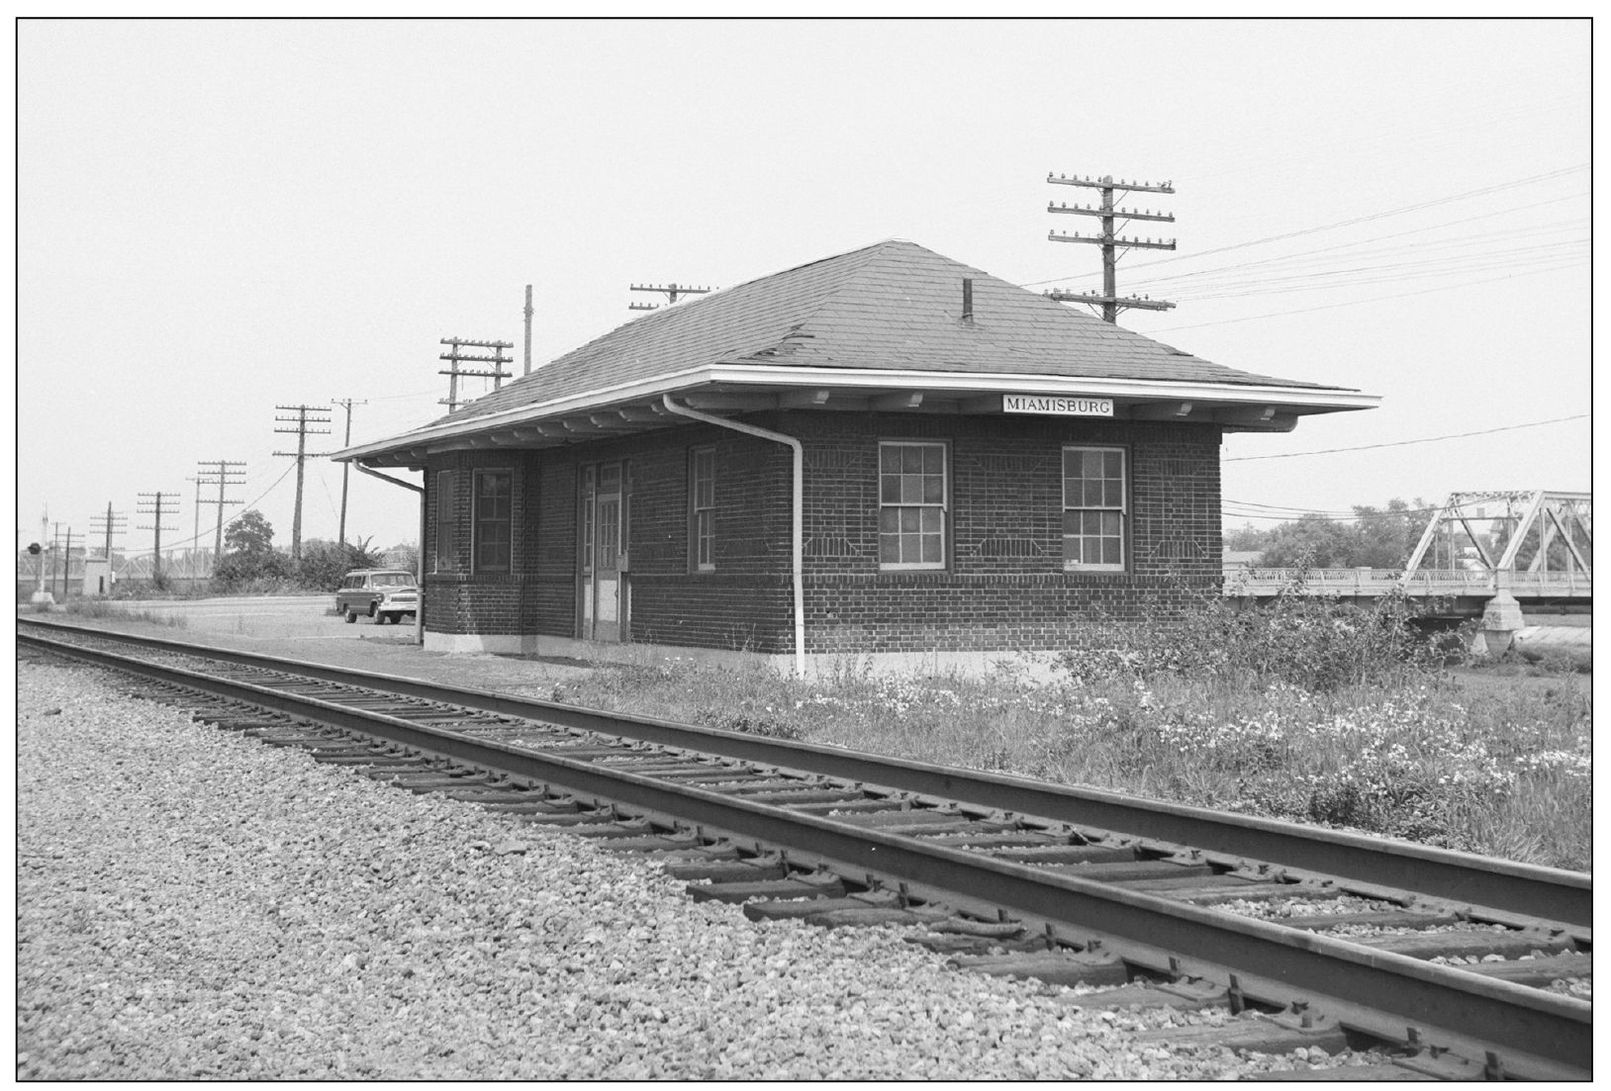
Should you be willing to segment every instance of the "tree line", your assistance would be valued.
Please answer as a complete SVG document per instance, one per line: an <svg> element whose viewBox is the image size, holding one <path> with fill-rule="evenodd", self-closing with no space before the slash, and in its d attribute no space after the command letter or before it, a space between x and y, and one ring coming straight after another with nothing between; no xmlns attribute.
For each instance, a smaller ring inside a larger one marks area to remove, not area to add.
<svg viewBox="0 0 1611 1091"><path fill-rule="evenodd" d="M293 591L323 592L335 589L348 571L359 568L389 567L387 556L399 552L373 549L369 538L346 543L314 539L303 543L298 561L273 548L273 525L256 509L245 512L227 527L224 536L225 552L219 559L212 578L213 590L222 593ZM416 565L413 557L405 557L395 566L413 571Z"/></svg>
<svg viewBox="0 0 1611 1091"><path fill-rule="evenodd" d="M1413 503L1395 498L1384 507L1354 506L1351 522L1313 512L1263 530L1248 524L1224 534L1225 550L1258 553L1251 563L1258 568L1339 568L1362 567L1390 570L1404 570L1437 507L1418 498ZM1514 523L1496 521L1478 535L1490 559L1501 557L1515 529ZM1538 537L1535 531L1518 547L1517 568L1526 568L1538 554ZM1550 543L1548 561L1551 568L1565 568L1570 560L1567 546L1558 539ZM1457 546L1473 545L1464 535L1457 536ZM1579 543L1580 550L1588 550L1588 543ZM1478 519L1473 528L1480 528L1484 521Z"/></svg>
<svg viewBox="0 0 1611 1091"><path fill-rule="evenodd" d="M1278 568L1311 566L1321 568L1367 567L1389 569L1404 567L1422 535L1432 510L1419 498L1413 504L1394 498L1383 508L1355 506L1351 523L1316 513L1302 515L1298 519L1261 530L1249 524L1225 535L1226 550L1259 552L1256 566Z"/></svg>

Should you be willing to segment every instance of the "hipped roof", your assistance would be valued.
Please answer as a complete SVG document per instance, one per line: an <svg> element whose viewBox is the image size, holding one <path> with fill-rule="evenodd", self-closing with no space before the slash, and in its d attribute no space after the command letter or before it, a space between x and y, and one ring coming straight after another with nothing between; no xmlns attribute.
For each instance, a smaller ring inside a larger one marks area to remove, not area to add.
<svg viewBox="0 0 1611 1091"><path fill-rule="evenodd" d="M823 388L849 383L865 393L926 389L942 401L953 388L958 397L985 389L1023 389L1025 377L1044 379L1037 392L1115 393L1127 405L1210 393L1214 406L1277 405L1285 415L1370 407L1377 399L1341 388L1250 373L1214 363L1106 322L908 241L887 240L648 313L417 430L340 452L337 457L359 459L499 427L532 423L638 401L650 406L663 393L705 390ZM964 280L971 281L971 317L963 314Z"/></svg>

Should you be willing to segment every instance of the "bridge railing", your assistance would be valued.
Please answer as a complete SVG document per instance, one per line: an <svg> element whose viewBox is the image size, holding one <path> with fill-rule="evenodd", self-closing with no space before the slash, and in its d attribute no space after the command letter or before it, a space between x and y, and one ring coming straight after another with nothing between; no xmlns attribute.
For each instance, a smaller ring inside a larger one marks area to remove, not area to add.
<svg viewBox="0 0 1611 1091"><path fill-rule="evenodd" d="M1227 565L1224 570L1224 592L1228 595L1274 596L1303 576L1302 594L1372 597L1383 595L1400 586L1411 596L1452 596L1491 597L1497 590L1494 574L1485 570L1421 570L1405 579L1399 570L1363 568L1329 568L1302 570L1286 568L1260 568L1243 565ZM1510 580L1511 594L1526 597L1592 597L1592 580L1589 574L1575 572L1515 573Z"/></svg>

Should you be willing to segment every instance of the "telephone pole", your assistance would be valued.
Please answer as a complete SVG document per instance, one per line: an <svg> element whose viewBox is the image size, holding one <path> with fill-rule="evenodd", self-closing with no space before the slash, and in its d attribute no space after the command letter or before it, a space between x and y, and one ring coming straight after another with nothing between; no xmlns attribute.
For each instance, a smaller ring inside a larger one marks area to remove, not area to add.
<svg viewBox="0 0 1611 1091"><path fill-rule="evenodd" d="M121 535L125 530L126 515L114 512L112 504L109 500L105 516L98 515L91 518L103 525L97 526L92 525L92 532L105 534L105 557L110 568L112 561L112 541L114 534Z"/></svg>
<svg viewBox="0 0 1611 1091"><path fill-rule="evenodd" d="M342 467L342 487L338 537L341 544L345 546L345 527L347 511L350 468L350 464L343 462ZM351 446L351 432L352 410L354 405L367 405L367 400L348 399L332 399L332 403L343 407L346 411L344 447ZM529 357L529 335L528 337L528 359Z"/></svg>
<svg viewBox="0 0 1611 1091"><path fill-rule="evenodd" d="M310 455L306 450L306 437L310 434L329 434L329 429L309 426L332 423L328 409L303 405L288 406L280 405L277 410L298 414L294 417L275 417L278 422L295 424L295 428L275 428L276 433L297 434L297 452L275 452L275 457L294 457L296 461L296 491L292 533L291 559L294 563L300 560L301 548L301 531L305 462L308 457L323 457L319 455Z"/></svg>
<svg viewBox="0 0 1611 1091"><path fill-rule="evenodd" d="M187 559L186 565L188 574L193 577L197 575L195 560L196 555L200 552L199 521L202 502L201 498L202 480L199 476L187 476L184 480L195 484L195 492L193 502L193 532L189 548L186 553Z"/></svg>
<svg viewBox="0 0 1611 1091"><path fill-rule="evenodd" d="M525 305L523 310L524 322L524 375L530 375L532 368L531 339L534 310L532 301L533 285L529 284L525 286Z"/></svg>
<svg viewBox="0 0 1611 1091"><path fill-rule="evenodd" d="M245 462L220 459L197 463L198 473L195 479L198 485L198 511L201 503L216 505L215 545L212 560L212 567L215 571L222 553L223 510L225 506L238 506L242 501L225 498L225 488L244 484L244 471L237 468L246 466ZM199 490L202 485L218 487L217 499L199 499Z"/></svg>
<svg viewBox="0 0 1611 1091"><path fill-rule="evenodd" d="M631 285L628 290L636 292L658 292L666 295L670 304L675 304L678 300L679 295L705 294L712 290L707 287L697 287L682 286L673 282L665 286L649 285ZM641 303L629 303L629 310L657 310L660 304Z"/></svg>
<svg viewBox="0 0 1611 1091"><path fill-rule="evenodd" d="M458 382L461 377L493 378L494 390L500 389L502 379L511 377L510 373L504 370L504 365L512 363L512 358L505 355L506 350L512 350L513 342L475 340L451 337L441 339L440 344L451 346L449 352L438 356L442 360L449 361L449 369L438 372L450 377L449 397L438 402L447 406L451 414L459 405ZM461 367L461 363L489 363L493 365L492 370L467 370ZM462 352L464 348L492 349L493 355L467 355Z"/></svg>
<svg viewBox="0 0 1611 1091"><path fill-rule="evenodd" d="M1101 247L1103 264L1103 290L1100 295L1054 291L1046 293L1050 298L1060 301L1101 304L1103 321L1115 324L1119 310L1130 308L1153 310L1171 310L1175 304L1142 297L1121 297L1117 296L1116 265L1119 249L1175 249L1175 241L1123 238L1116 234L1118 219L1174 222L1174 215L1150 210L1132 210L1115 207L1115 194L1138 192L1173 194L1174 190L1169 182L1154 184L1149 182L1115 181L1110 175L1098 179L1049 175L1048 183L1099 189L1101 196L1100 207L1048 203L1048 212L1100 217L1101 234L1091 235L1048 233L1050 241L1093 244Z"/></svg>
<svg viewBox="0 0 1611 1091"><path fill-rule="evenodd" d="M164 526L164 518L177 514L178 498L171 492L158 492L152 493L138 493L138 514L152 517L152 525L141 525L139 529L150 529L155 531L155 539L153 561L153 584L161 584L161 537L164 530L175 530L170 526Z"/></svg>

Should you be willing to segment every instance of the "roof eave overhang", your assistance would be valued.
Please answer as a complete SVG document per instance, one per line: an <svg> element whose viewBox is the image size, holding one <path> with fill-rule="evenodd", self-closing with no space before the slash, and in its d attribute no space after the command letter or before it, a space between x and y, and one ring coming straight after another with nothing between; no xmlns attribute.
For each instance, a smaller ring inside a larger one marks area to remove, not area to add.
<svg viewBox="0 0 1611 1091"><path fill-rule="evenodd" d="M435 425L335 452L332 459L369 465L420 466L429 454L469 448L544 447L681 424L659 405L662 394L687 395L696 407L723 413L806 408L928 412L999 413L1002 393L1111 399L1119 419L1217 423L1229 430L1288 431L1300 416L1375 408L1381 397L1342 388L1028 374L860 369L721 363Z"/></svg>

